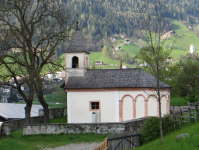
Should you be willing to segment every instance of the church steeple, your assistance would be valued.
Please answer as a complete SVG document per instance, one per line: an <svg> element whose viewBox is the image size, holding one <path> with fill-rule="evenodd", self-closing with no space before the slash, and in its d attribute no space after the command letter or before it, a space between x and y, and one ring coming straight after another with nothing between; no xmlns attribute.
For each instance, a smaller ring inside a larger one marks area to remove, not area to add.
<svg viewBox="0 0 199 150"><path fill-rule="evenodd" d="M78 14L77 13L76 26L76 31L74 35L68 48L66 49L65 54L65 72L66 78L65 76L65 81L66 83L69 78L69 77L78 76L85 76L86 71L89 67L89 56L90 52L88 52L86 47L84 44L84 42L80 33L78 24L79 24L78 18Z"/></svg>
<svg viewBox="0 0 199 150"><path fill-rule="evenodd" d="M76 16L77 17L76 20L76 25L77 23L76 27L76 31L77 31L79 30L78 26L79 22L78 19L79 15L77 13Z"/></svg>
<svg viewBox="0 0 199 150"><path fill-rule="evenodd" d="M76 21L76 31L71 42L69 46L65 52L65 53L69 53L74 52L72 53L76 52L74 53L79 52L85 52L89 54L91 53L89 52L88 52L86 47L85 46L81 35L79 30L79 26L78 23L79 25L78 16L79 16L77 13L76 18L77 16Z"/></svg>

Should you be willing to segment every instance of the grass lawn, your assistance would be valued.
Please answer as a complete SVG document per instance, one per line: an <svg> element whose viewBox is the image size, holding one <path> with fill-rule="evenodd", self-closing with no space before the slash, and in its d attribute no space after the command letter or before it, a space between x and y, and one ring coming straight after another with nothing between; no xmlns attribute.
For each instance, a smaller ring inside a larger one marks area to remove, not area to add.
<svg viewBox="0 0 199 150"><path fill-rule="evenodd" d="M180 97L171 97L170 100L170 105L188 105L188 101Z"/></svg>
<svg viewBox="0 0 199 150"><path fill-rule="evenodd" d="M47 147L50 148L54 148L58 146L61 146L66 145L72 143L83 143L100 142L104 140L104 138L108 135L90 134L68 134L48 135L41 135L23 136L22 134L22 130L20 130L12 132L10 136L2 136L0 139L0 149L3 150L38 150L42 148L42 149Z"/></svg>
<svg viewBox="0 0 199 150"><path fill-rule="evenodd" d="M50 123L67 123L67 117L64 117L60 118L52 119L51 118Z"/></svg>

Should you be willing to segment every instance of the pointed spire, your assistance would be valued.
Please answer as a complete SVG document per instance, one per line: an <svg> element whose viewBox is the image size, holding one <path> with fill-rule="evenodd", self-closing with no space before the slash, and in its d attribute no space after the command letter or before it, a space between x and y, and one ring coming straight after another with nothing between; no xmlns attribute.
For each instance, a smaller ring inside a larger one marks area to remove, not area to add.
<svg viewBox="0 0 199 150"><path fill-rule="evenodd" d="M121 57L120 68L121 70L122 68L122 59Z"/></svg>
<svg viewBox="0 0 199 150"><path fill-rule="evenodd" d="M78 20L79 15L77 13L76 15L77 19L76 20L76 25L77 23L76 30L76 31L80 30L78 28L79 21Z"/></svg>

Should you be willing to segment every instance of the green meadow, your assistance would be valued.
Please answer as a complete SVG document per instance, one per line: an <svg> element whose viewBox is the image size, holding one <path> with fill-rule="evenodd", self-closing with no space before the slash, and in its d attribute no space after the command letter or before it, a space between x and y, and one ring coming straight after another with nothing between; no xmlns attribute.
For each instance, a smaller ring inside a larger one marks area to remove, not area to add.
<svg viewBox="0 0 199 150"><path fill-rule="evenodd" d="M160 138L146 144L140 147L136 148L138 150L198 150L199 148L199 136L198 131L199 127L199 123L196 124L194 123L190 125L188 125L185 123L182 127L181 129L177 129L175 132L168 134L165 136L164 137L164 142L162 143ZM190 135L185 137L185 138L177 140L177 136L181 134L186 134Z"/></svg>
<svg viewBox="0 0 199 150"><path fill-rule="evenodd" d="M171 54L171 58L172 57L176 59L179 58L181 54L184 55L185 55L189 52L190 48L190 44L194 43L196 52L198 51L199 43L199 39L194 32L190 30L180 22L179 21L175 21L174 23L173 21L173 31L174 29L177 34L177 38L175 39L175 37L172 37L165 42L164 47L165 49L167 43L170 48L170 44L172 43L174 48ZM176 40L176 42L174 41Z"/></svg>
<svg viewBox="0 0 199 150"><path fill-rule="evenodd" d="M95 53L91 53L89 57L90 64L93 64L93 61L103 61L103 63L108 64L101 67L98 68L104 68L103 69L107 68L111 68L118 69L120 68L120 60L113 60L109 58L103 58L101 52L93 52ZM128 66L126 67L132 68L133 66L134 65L127 64L123 62L122 63L122 64ZM110 64L117 64L117 66L110 66ZM99 67L95 67L97 68Z"/></svg>

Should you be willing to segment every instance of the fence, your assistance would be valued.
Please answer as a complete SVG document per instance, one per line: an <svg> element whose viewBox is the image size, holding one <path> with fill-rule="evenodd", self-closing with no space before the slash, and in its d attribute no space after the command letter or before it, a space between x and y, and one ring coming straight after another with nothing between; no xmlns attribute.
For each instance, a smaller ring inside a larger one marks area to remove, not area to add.
<svg viewBox="0 0 199 150"><path fill-rule="evenodd" d="M181 108L180 105L178 111L175 111L175 110L173 106L173 115L170 116L173 117L174 121L175 122L179 122L180 125L180 127L183 122L188 122L188 124L190 124L190 120L193 119L195 119L196 124L197 123L199 115L198 109L199 105L199 103L188 103L188 106ZM185 120L186 119L188 120Z"/></svg>
<svg viewBox="0 0 199 150"><path fill-rule="evenodd" d="M109 134L108 137L107 142L108 150L119 150L130 149L130 148L132 149L140 146L139 138L140 134L134 134L136 133L132 131L128 132L130 131L124 131L118 134Z"/></svg>
<svg viewBox="0 0 199 150"><path fill-rule="evenodd" d="M93 149L96 150L107 150L108 149L107 144L107 136L102 143L100 144L102 145L98 145Z"/></svg>

